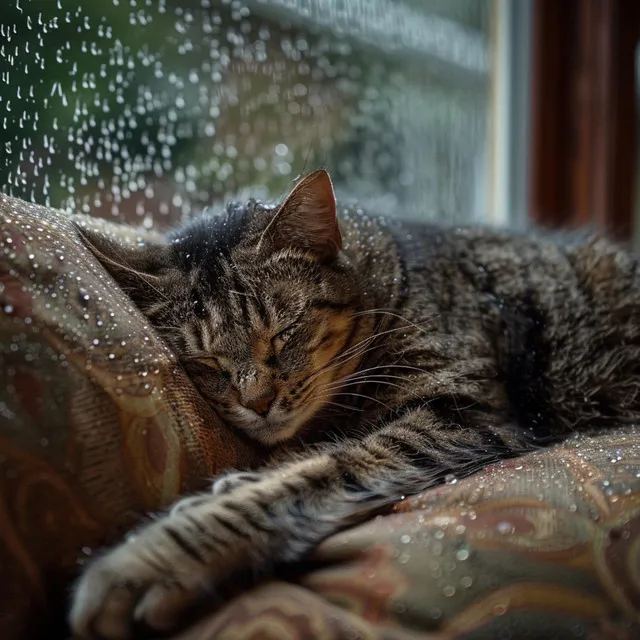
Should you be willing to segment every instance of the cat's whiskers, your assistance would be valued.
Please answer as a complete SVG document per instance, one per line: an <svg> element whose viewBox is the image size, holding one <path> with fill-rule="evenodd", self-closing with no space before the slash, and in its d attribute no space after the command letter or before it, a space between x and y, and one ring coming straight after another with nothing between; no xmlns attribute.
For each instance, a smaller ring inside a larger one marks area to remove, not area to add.
<svg viewBox="0 0 640 640"><path fill-rule="evenodd" d="M350 384L371 382L375 383L389 379L394 379L408 382L408 378L401 376L378 374L368 376L356 376L352 375L320 386L320 389L330 388L336 386L344 385L346 383Z"/></svg>
<svg viewBox="0 0 640 640"><path fill-rule="evenodd" d="M428 373L428 370L423 369L406 365L382 365L368 368L363 370L357 371L338 380L335 379L325 385L322 385L318 388L335 383L336 384L340 384L347 381L356 381L364 377L372 377L371 373L378 370L385 371L392 369L415 371L422 373ZM375 374L376 377L387 378L393 377L399 379L406 380L406 378L401 376L390 376L387 374Z"/></svg>
<svg viewBox="0 0 640 640"><path fill-rule="evenodd" d="M394 383L385 382L380 385L392 388L397 389L406 393L413 398L418 398L422 396L418 393L417 393L415 389L411 389ZM351 385L346 385L341 389L345 389ZM332 390L331 393L336 394L337 390Z"/></svg>
<svg viewBox="0 0 640 640"><path fill-rule="evenodd" d="M363 411L363 409L344 404L333 401L327 401L326 403L325 401L325 406L330 405L346 410L353 410L361 412Z"/></svg>
<svg viewBox="0 0 640 640"><path fill-rule="evenodd" d="M365 394L361 394L353 392L339 392L331 394L314 396L313 395L313 399L320 400L327 398L332 398L336 396L357 397L372 401L377 403L386 408L387 410L392 411L393 409L385 403L378 399L371 396Z"/></svg>
<svg viewBox="0 0 640 640"><path fill-rule="evenodd" d="M337 359L350 353L355 350L361 345L366 342L370 342L380 335L381 335L380 331L382 327L384 321L381 320L374 325L372 333L368 335L358 342L345 350L337 354L326 364L330 364L332 361ZM359 316L357 311L356 313L352 314L349 319L351 320Z"/></svg>
<svg viewBox="0 0 640 640"><path fill-rule="evenodd" d="M317 399L321 400L334 397L338 395L352 395L356 396L367 397L373 400L375 399L368 396L348 391L344 394L342 390L350 386L358 386L372 381L378 385L399 389L416 398L421 397L417 389L412 389L402 385L386 381L364 379L363 381L359 381L344 383L337 383L337 385L331 388L326 387L318 389L315 395L311 396L312 400ZM378 400L376 400L385 406L385 404Z"/></svg>
<svg viewBox="0 0 640 640"><path fill-rule="evenodd" d="M339 354L330 360L318 370L314 372L308 377L307 382L302 391L304 392L315 379L321 375L340 367L344 366L349 362L378 347L376 346L367 348L370 343L370 339L366 339L357 344L361 350L346 355L346 352Z"/></svg>
<svg viewBox="0 0 640 640"><path fill-rule="evenodd" d="M409 365L395 364L383 364L356 371L355 373L347 377L350 378L374 371L380 370L385 371L389 369L399 369L416 372L424 374L431 374L432 372L428 369L413 366Z"/></svg>
<svg viewBox="0 0 640 640"><path fill-rule="evenodd" d="M383 331L379 331L370 335L343 352L340 353L330 360L321 368L308 379L312 380L319 375L327 371L331 368L335 368L344 364L357 357L377 348L380 345L375 345L367 349L370 344L377 339L398 331L405 329L405 327L396 327Z"/></svg>
<svg viewBox="0 0 640 640"><path fill-rule="evenodd" d="M340 380L336 380L321 386L314 390L315 394L309 396L309 400L318 399L331 398L337 395L358 395L350 392L346 393L337 393L341 389L348 386L364 384L368 382L398 388L416 397L422 397L419 392L420 387L417 384L415 390L402 385L395 384L387 381L386 378L404 380L408 380L401 376L390 376L381 374L375 375L364 375L366 371L387 370L392 368L407 369L424 373L430 373L428 370L417 367L413 367L405 365L382 365L357 372ZM458 406L455 400L456 407L456 411L461 412L474 406L477 403L473 402L463 407ZM423 406L425 410L433 401L439 398L434 398L425 402ZM374 398L360 394L362 396L385 405Z"/></svg>
<svg viewBox="0 0 640 640"><path fill-rule="evenodd" d="M369 340L382 334L388 332L381 332L361 341L362 346L361 350L352 354L347 358L339 361L330 366L326 365L310 376L307 382L300 392L304 394L318 377L322 374L329 372L346 365L349 361L362 356L369 352L378 348L378 345L368 346L370 344ZM403 365L384 365L386 366L373 367L363 370L354 372L340 379L345 380L356 379L356 377L378 369L387 370L393 367L400 368L408 368L425 373L427 371L414 367L403 367ZM312 389L312 393L318 391L325 385L340 381L334 379L321 385L316 389ZM306 401L310 398L308 395L302 402Z"/></svg>
<svg viewBox="0 0 640 640"><path fill-rule="evenodd" d="M356 350L363 345L369 344L373 340L374 340L377 334L374 333L361 340L347 349L337 354L327 362L325 366L331 365L333 363L344 358Z"/></svg>
<svg viewBox="0 0 640 640"><path fill-rule="evenodd" d="M419 326L428 322L433 322L436 317L435 315L420 321L414 322L396 312L385 309L372 309L370 310L366 310L354 313L352 317L361 317L367 315L386 315L406 322L408 324L403 328L407 328L409 327L414 328L424 334L429 333L425 329Z"/></svg>
<svg viewBox="0 0 640 640"><path fill-rule="evenodd" d="M301 399L299 400L299 404L302 405L312 400L317 396L313 395L321 391L326 390L327 387L335 382L340 382L335 380L331 380L314 388L312 385L313 380L318 377L314 375L300 391L302 395ZM336 368L335 365L334 367L330 367L326 370L320 371L323 373L328 372ZM340 380L346 380L348 376L346 376Z"/></svg>
<svg viewBox="0 0 640 640"><path fill-rule="evenodd" d="M352 354L351 356L343 361L337 362L330 366L326 366L320 369L309 376L306 383L299 393L303 394L306 393L310 388L314 392L313 384L321 375L330 373L334 371L347 366L350 362L362 357L367 353L377 348L377 346L372 346L374 347L365 348L360 352ZM333 377L332 379L323 384L328 384L335 380ZM357 366L357 361L352 363Z"/></svg>
<svg viewBox="0 0 640 640"><path fill-rule="evenodd" d="M338 355L344 355L348 353L359 345L363 342L372 341L384 336L407 329L407 326L401 326L397 327L393 327L382 331L381 330L377 330L369 336L365 338L360 342ZM412 324L408 326L420 328Z"/></svg>
<svg viewBox="0 0 640 640"><path fill-rule="evenodd" d="M382 386L394 387L415 395L415 391L405 386L390 382L384 379L376 380L365 378L364 379L347 382L340 381L335 383L334 385L327 385L318 389L318 391L325 391L330 392L348 387L356 386L371 383Z"/></svg>

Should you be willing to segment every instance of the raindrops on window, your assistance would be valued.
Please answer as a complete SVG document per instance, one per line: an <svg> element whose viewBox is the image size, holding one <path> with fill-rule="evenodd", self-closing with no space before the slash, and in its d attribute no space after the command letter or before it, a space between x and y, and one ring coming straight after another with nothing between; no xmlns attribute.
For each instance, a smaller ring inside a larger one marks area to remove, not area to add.
<svg viewBox="0 0 640 640"><path fill-rule="evenodd" d="M357 201L377 211L408 217L463 219L480 213L479 195L486 180L485 154L490 93L490 3L474 0L169 0L7 0L0 12L0 190L36 203L162 229L228 199L251 195L267 198L280 196L300 173L323 165L331 171L339 198Z"/></svg>

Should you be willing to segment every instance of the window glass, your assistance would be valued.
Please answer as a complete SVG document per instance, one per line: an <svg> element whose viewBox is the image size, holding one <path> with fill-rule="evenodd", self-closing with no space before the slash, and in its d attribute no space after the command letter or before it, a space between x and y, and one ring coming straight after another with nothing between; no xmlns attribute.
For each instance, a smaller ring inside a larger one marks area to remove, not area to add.
<svg viewBox="0 0 640 640"><path fill-rule="evenodd" d="M322 166L329 168L341 199L358 199L365 206L400 216L462 220L480 216L485 209L491 100L491 3L484 0L97 0L10 0L0 10L0 188L9 194L66 209L162 228L233 196L278 197L302 171Z"/></svg>

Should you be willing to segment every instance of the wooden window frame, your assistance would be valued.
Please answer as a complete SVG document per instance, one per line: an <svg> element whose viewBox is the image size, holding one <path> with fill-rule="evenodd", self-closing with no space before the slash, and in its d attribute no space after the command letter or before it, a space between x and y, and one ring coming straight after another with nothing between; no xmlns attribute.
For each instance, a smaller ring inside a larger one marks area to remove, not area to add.
<svg viewBox="0 0 640 640"><path fill-rule="evenodd" d="M575 227L590 224L620 239L630 239L633 231L637 130L635 53L640 37L640 2L628 0L534 0L532 21L531 150L529 181L529 212L534 221L545 226Z"/></svg>

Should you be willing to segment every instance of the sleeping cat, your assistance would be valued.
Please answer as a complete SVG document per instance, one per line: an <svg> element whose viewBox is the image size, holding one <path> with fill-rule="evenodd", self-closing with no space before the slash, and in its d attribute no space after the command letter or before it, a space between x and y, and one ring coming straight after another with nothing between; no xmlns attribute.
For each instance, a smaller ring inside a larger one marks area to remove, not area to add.
<svg viewBox="0 0 640 640"><path fill-rule="evenodd" d="M573 432L640 421L640 273L636 258L602 239L512 235L502 231L428 226L374 218L352 209L338 215L329 174L321 170L304 177L277 208L254 202L229 206L224 215L199 218L169 235L164 245L123 248L85 227L80 231L97 256L170 345L201 392L225 421L247 436L286 453L259 471L227 475L214 483L213 492L184 498L169 514L140 530L136 537L92 563L78 584L71 614L72 627L81 637L130 638L136 623L161 632L174 629L192 604L247 567L266 575L278 563L294 563L330 534L363 520L407 494L423 491L450 475L467 475L481 466L562 439Z"/></svg>

